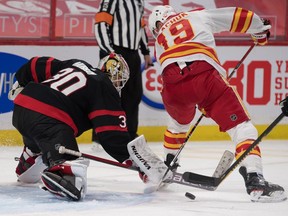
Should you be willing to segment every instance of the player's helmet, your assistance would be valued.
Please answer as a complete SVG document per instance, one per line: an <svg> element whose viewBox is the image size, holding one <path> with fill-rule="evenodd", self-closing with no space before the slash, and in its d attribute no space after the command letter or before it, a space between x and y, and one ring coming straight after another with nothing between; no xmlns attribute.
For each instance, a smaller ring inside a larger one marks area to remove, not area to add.
<svg viewBox="0 0 288 216"><path fill-rule="evenodd" d="M122 88L123 88L127 81L128 81L130 72L129 73L129 68L126 62L122 56L118 54L114 53L111 53L111 54L105 57L100 61L99 66L98 68L108 75L114 86L120 94Z"/></svg>
<svg viewBox="0 0 288 216"><path fill-rule="evenodd" d="M164 23L169 16L177 14L176 13L176 12L173 7L172 7L168 5L160 5L162 6L158 6L154 7L150 15L148 20L149 28L151 32L155 39L157 37L158 33L157 25L156 25L159 20L162 23Z"/></svg>

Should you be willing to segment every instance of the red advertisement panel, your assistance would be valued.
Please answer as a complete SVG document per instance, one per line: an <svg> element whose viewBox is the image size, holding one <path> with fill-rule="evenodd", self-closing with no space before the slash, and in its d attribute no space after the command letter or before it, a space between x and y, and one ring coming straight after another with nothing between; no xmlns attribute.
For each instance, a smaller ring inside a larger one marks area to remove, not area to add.
<svg viewBox="0 0 288 216"><path fill-rule="evenodd" d="M100 0L89 1L87 0L74 1L62 0L58 0L56 6L57 9L61 11L61 15L56 17L56 29L55 33L56 37L72 38L87 39L95 39L94 32L94 17L98 9L100 4Z"/></svg>
<svg viewBox="0 0 288 216"><path fill-rule="evenodd" d="M101 0L76 0L78 1L64 0L0 0L0 38L24 38L31 39L36 38L53 39L72 39L95 40L94 33L94 18L95 14L98 10ZM272 21L271 38L275 40L285 40L287 37L287 30L286 26L287 18L287 0L277 0L277 4L270 0L248 0L244 1L234 0L211 0L207 1L199 0L145 0L145 12L144 17L147 21L152 8L158 5L169 4L174 7L177 11L186 11L201 7L208 8L214 8L236 6L242 7L253 11L262 17L268 18ZM241 36L242 40L244 35L224 33L217 35L221 40L221 37L227 39L228 37L234 39ZM148 30L147 32L152 39L151 35Z"/></svg>
<svg viewBox="0 0 288 216"><path fill-rule="evenodd" d="M48 37L49 33L50 7L50 0L34 1L18 1L0 0L0 38L33 38Z"/></svg>

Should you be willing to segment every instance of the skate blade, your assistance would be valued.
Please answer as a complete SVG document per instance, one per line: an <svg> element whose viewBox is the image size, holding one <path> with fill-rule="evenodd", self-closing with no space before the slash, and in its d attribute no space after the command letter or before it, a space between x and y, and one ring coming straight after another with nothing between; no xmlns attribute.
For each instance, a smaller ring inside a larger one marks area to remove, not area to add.
<svg viewBox="0 0 288 216"><path fill-rule="evenodd" d="M52 190L47 187L43 181L42 182L44 185L45 186L41 188L44 190L48 189L46 190L48 191L52 194L58 198L63 198L63 197L68 199L69 200L78 201L81 199L75 195L58 183L52 179L44 173L42 173L42 177L45 178L47 182L48 182L55 187L59 189L59 191Z"/></svg>
<svg viewBox="0 0 288 216"><path fill-rule="evenodd" d="M262 196L263 191L253 191L250 193L250 197L252 202L269 203L283 202L283 201L287 200L287 197L284 191L276 191L272 193L268 196Z"/></svg>

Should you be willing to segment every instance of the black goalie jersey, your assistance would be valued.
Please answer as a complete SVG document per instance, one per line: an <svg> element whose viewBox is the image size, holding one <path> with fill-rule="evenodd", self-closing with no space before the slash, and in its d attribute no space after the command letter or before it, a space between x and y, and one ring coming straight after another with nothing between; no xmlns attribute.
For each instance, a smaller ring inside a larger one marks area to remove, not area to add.
<svg viewBox="0 0 288 216"><path fill-rule="evenodd" d="M91 129L95 130L104 149L109 148L116 148L123 152L124 155L128 155L126 144L131 141L126 125L126 117L124 112L121 107L119 94L106 74L99 70L94 68L85 61L74 59L62 61L48 57L34 57L17 71L16 78L20 85L25 86L24 90L15 98L14 103L18 105L58 120L68 125L73 129L75 137L77 137L87 130Z"/></svg>

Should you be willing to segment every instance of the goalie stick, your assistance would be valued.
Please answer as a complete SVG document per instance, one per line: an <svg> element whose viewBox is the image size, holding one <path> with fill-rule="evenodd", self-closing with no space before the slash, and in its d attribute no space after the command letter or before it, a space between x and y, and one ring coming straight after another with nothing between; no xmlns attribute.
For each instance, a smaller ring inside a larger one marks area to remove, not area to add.
<svg viewBox="0 0 288 216"><path fill-rule="evenodd" d="M137 167L134 167L127 164L123 164L116 161L114 161L107 159L95 156L65 148L64 146L60 146L58 150L60 154L67 154L79 157L81 157L96 161L110 165L127 169L135 171L139 171ZM185 180L182 173L173 172L173 174L171 178L165 180L164 183L175 183L183 185L212 191L215 190L214 186L208 186L190 182L186 181ZM215 171L214 172L213 176L218 176L222 174L228 169L231 164L233 160L234 156L230 151L226 150L221 158Z"/></svg>
<svg viewBox="0 0 288 216"><path fill-rule="evenodd" d="M194 125L190 130L185 140L175 155L173 159L168 166L168 167L162 178L162 179L159 183L158 188L160 188L163 181L167 175L169 171L170 169L171 171L171 167L173 167L177 161L179 156L183 149L186 144L195 130L198 125L201 121L205 115L203 114L201 114L197 121ZM230 74L227 79L230 80L234 74L239 68L248 55L257 44L258 43L253 43L247 51Z"/></svg>
<svg viewBox="0 0 288 216"><path fill-rule="evenodd" d="M217 188L229 174L231 174L235 169L248 155L261 141L264 137L268 135L275 126L282 120L285 115L283 111L265 130L249 147L229 168L219 177L212 177L194 173L190 172L187 172L183 173L183 178L184 180L194 184L198 184L202 186L203 187L213 188L217 189ZM286 101L288 100L287 96Z"/></svg>

